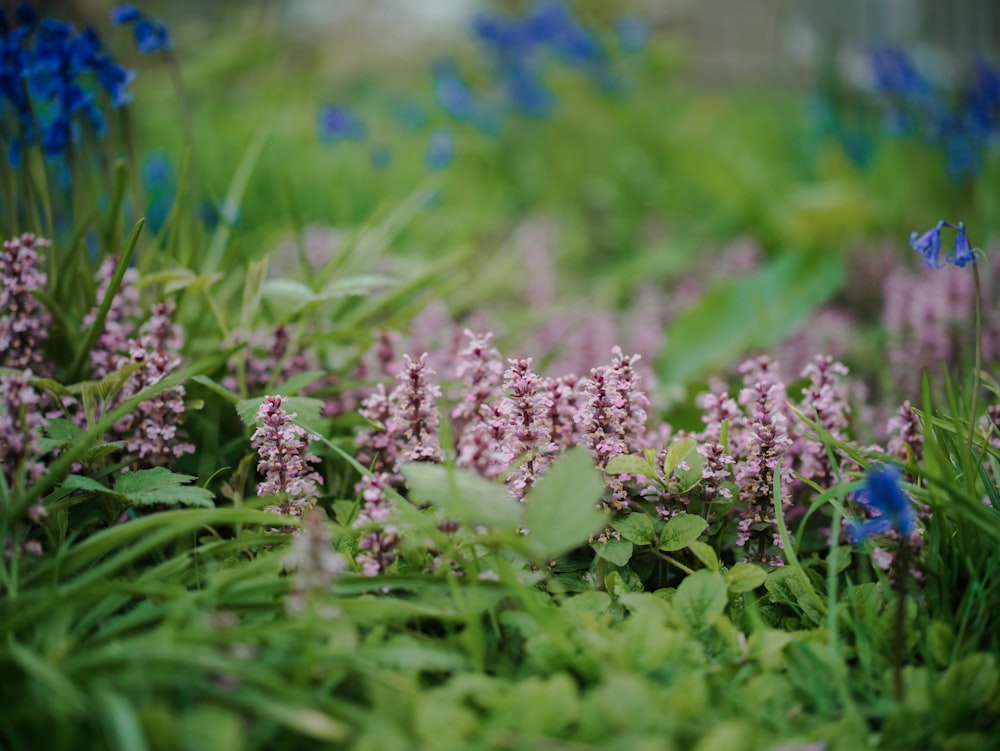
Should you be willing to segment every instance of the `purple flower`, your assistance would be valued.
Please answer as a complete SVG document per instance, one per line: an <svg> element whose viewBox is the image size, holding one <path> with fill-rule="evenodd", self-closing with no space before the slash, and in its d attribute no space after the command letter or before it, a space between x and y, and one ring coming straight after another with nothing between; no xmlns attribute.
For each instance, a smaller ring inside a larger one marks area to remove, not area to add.
<svg viewBox="0 0 1000 751"><path fill-rule="evenodd" d="M42 363L42 347L48 338L50 318L42 305L32 294L36 291L45 291L46 275L39 270L39 247L50 245L49 241L37 238L33 234L27 233L4 242L0 259L0 365L14 369L32 368L37 370Z"/></svg>
<svg viewBox="0 0 1000 751"><path fill-rule="evenodd" d="M521 458L521 463L509 474L507 481L510 492L517 498L523 498L534 482L551 463L558 446L552 441L552 428L550 414L552 399L541 378L533 371L531 358L508 359L509 368L504 372L504 386L508 394L500 404L500 413L505 419L502 451L509 461Z"/></svg>
<svg viewBox="0 0 1000 751"><path fill-rule="evenodd" d="M953 252L947 256L946 260L956 266L963 267L976 261L976 249L972 248L970 243L966 234L964 223L960 222L958 225L958 234L956 235Z"/></svg>
<svg viewBox="0 0 1000 751"><path fill-rule="evenodd" d="M440 388L429 380L436 372L428 366L428 356L426 352L414 361L409 355L404 355L404 367L396 376L399 383L389 397L394 409L386 426L391 433L400 438L400 461L440 461L442 457L438 433L439 419L436 400L441 396Z"/></svg>
<svg viewBox="0 0 1000 751"><path fill-rule="evenodd" d="M322 484L322 477L308 465L320 462L317 457L308 452L308 439L316 439L291 421L297 415L285 413L280 396L265 396L257 415L258 426L251 439L251 446L257 450L259 456L258 471L264 474L265 480L257 486L257 496L279 496L280 504L267 506L265 510L287 515L300 516L318 493L318 486Z"/></svg>
<svg viewBox="0 0 1000 751"><path fill-rule="evenodd" d="M917 518L911 502L900 486L898 468L891 465L876 465L867 471L865 487L855 495L855 499L873 514L873 518L865 521L855 521L850 528L851 541L856 543L874 536L882 536L894 531L907 540L916 530Z"/></svg>
<svg viewBox="0 0 1000 751"><path fill-rule="evenodd" d="M41 425L43 421L42 411L40 407L41 397L29 381L32 372L26 370L16 375L0 375L0 470L9 488L18 478L30 481L39 478L45 471L44 465L38 461Z"/></svg>
<svg viewBox="0 0 1000 751"><path fill-rule="evenodd" d="M324 523L324 515L315 508L306 514L300 534L296 535L291 547L282 560L283 569L294 574L285 603L287 612L291 615L298 615L305 611L315 597L328 593L336 580L347 567L343 557L334 550L332 535ZM332 617L338 613L332 606L316 610L320 615Z"/></svg>
<svg viewBox="0 0 1000 751"><path fill-rule="evenodd" d="M941 229L945 226L946 222L940 221L932 228L920 236L916 231L911 233L910 242L911 247L922 256L921 265L936 268L942 268L944 264L939 260L941 244Z"/></svg>

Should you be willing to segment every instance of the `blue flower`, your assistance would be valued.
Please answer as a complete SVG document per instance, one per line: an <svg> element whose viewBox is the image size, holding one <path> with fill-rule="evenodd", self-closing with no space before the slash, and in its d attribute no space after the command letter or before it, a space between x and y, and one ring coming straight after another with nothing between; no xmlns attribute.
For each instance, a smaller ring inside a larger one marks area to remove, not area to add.
<svg viewBox="0 0 1000 751"><path fill-rule="evenodd" d="M873 514L873 518L863 521L854 521L850 528L850 539L855 543L876 536L883 536L890 532L897 532L906 540L916 531L917 518L909 497L902 490L899 480L899 470L893 465L878 465L869 469L864 488L855 495L855 499Z"/></svg>
<svg viewBox="0 0 1000 751"><path fill-rule="evenodd" d="M453 161L455 153L453 136L451 132L442 130L432 132L429 138L425 154L425 164L429 170L440 170L447 166Z"/></svg>
<svg viewBox="0 0 1000 751"><path fill-rule="evenodd" d="M959 267L963 267L970 263L975 263L977 256L977 249L973 249L967 237L964 224L960 222L958 225L958 233L956 236L953 253L949 254L946 259L950 263Z"/></svg>
<svg viewBox="0 0 1000 751"><path fill-rule="evenodd" d="M941 243L941 229L946 223L940 220L935 226L920 236L916 231L911 233L910 242L911 247L922 256L921 265L936 268L942 268L944 264L939 259Z"/></svg>
<svg viewBox="0 0 1000 751"><path fill-rule="evenodd" d="M367 126L348 107L338 104L328 104L321 109L318 119L318 127L320 136L324 141L333 142L344 140L363 141L367 134Z"/></svg>
<svg viewBox="0 0 1000 751"><path fill-rule="evenodd" d="M116 25L132 25L133 34L137 49L142 54L150 54L161 50L168 51L174 48L169 28L162 22L153 18L133 5L129 4L123 4L115 7L111 13L112 23Z"/></svg>
<svg viewBox="0 0 1000 751"><path fill-rule="evenodd" d="M457 122L472 122L477 118L480 108L478 97L471 87L463 79L452 60L443 59L435 61L432 65L433 89L435 98L444 111Z"/></svg>

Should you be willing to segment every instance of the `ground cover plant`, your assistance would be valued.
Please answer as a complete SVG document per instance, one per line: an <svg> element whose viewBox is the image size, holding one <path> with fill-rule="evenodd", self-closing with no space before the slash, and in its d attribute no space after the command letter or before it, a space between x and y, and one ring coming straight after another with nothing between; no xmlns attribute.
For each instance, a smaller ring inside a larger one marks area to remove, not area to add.
<svg viewBox="0 0 1000 751"><path fill-rule="evenodd" d="M989 749L1000 745L1000 587L1000 322L995 200L997 73L981 59L961 89L935 88L897 50L874 49L870 89L820 88L821 119L790 94L712 95L682 85L683 54L644 19L598 4L545 2L481 10L463 38L413 53L427 65L347 64L349 52L298 36L281 6L255 8L209 45L167 5L106 7L90 19L44 16L25 3L0 18L0 235L0 749L599 749ZM921 160L928 181L899 180L906 160ZM879 130L883 109L910 129Z"/></svg>

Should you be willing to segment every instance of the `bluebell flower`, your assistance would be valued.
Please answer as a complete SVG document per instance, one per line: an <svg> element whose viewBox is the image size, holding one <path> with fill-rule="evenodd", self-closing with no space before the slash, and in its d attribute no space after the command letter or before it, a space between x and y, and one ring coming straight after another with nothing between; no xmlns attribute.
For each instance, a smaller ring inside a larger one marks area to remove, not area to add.
<svg viewBox="0 0 1000 751"><path fill-rule="evenodd" d="M946 260L956 266L963 267L970 263L974 263L977 257L976 250L972 248L967 236L964 223L958 223L958 233L955 240L954 251L948 255Z"/></svg>
<svg viewBox="0 0 1000 751"><path fill-rule="evenodd" d="M520 113L531 116L542 118L550 113L555 103L555 96L541 77L525 65L521 64L511 64L503 67L503 89L508 99Z"/></svg>
<svg viewBox="0 0 1000 751"><path fill-rule="evenodd" d="M133 36L138 50L141 54L149 54L159 51L170 51L173 47L172 37L166 24L153 18L133 5L129 4L123 4L115 7L111 13L112 23L116 25L132 25Z"/></svg>
<svg viewBox="0 0 1000 751"><path fill-rule="evenodd" d="M893 531L899 534L907 540L917 528L917 518L911 502L900 486L899 471L894 465L875 465L868 470L864 488L855 495L855 499L872 514L873 518L862 521L855 520L850 527L850 539L855 543L877 536L883 536Z"/></svg>
<svg viewBox="0 0 1000 751"><path fill-rule="evenodd" d="M443 130L437 130L430 134L425 153L425 166L431 170L439 170L449 165L453 160L455 155L454 138L451 132Z"/></svg>
<svg viewBox="0 0 1000 751"><path fill-rule="evenodd" d="M318 117L318 128L321 139L327 142L336 142L344 140L363 141L367 135L367 127L364 122L347 107L339 104L327 104L322 108Z"/></svg>
<svg viewBox="0 0 1000 751"><path fill-rule="evenodd" d="M910 243L911 247L922 256L921 265L936 268L942 268L944 264L939 260L941 244L941 229L945 226L945 222L939 221L935 226L923 234L918 236L917 231L911 232Z"/></svg>

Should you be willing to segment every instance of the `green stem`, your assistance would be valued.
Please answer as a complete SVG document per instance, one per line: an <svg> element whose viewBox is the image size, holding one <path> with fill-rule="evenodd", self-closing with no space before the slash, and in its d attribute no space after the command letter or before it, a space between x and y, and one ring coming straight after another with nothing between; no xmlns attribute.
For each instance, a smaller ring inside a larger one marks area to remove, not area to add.
<svg viewBox="0 0 1000 751"><path fill-rule="evenodd" d="M653 550L654 554L672 565L688 574L692 574L695 573L693 569L683 564L676 559L659 550Z"/></svg>
<svg viewBox="0 0 1000 751"><path fill-rule="evenodd" d="M973 387L970 402L970 412L967 443L970 455L972 451L975 434L976 418L978 394L981 386L982 329L981 312L982 305L981 296L981 287L978 263L972 263L975 285L974 310L974 326L975 330Z"/></svg>

